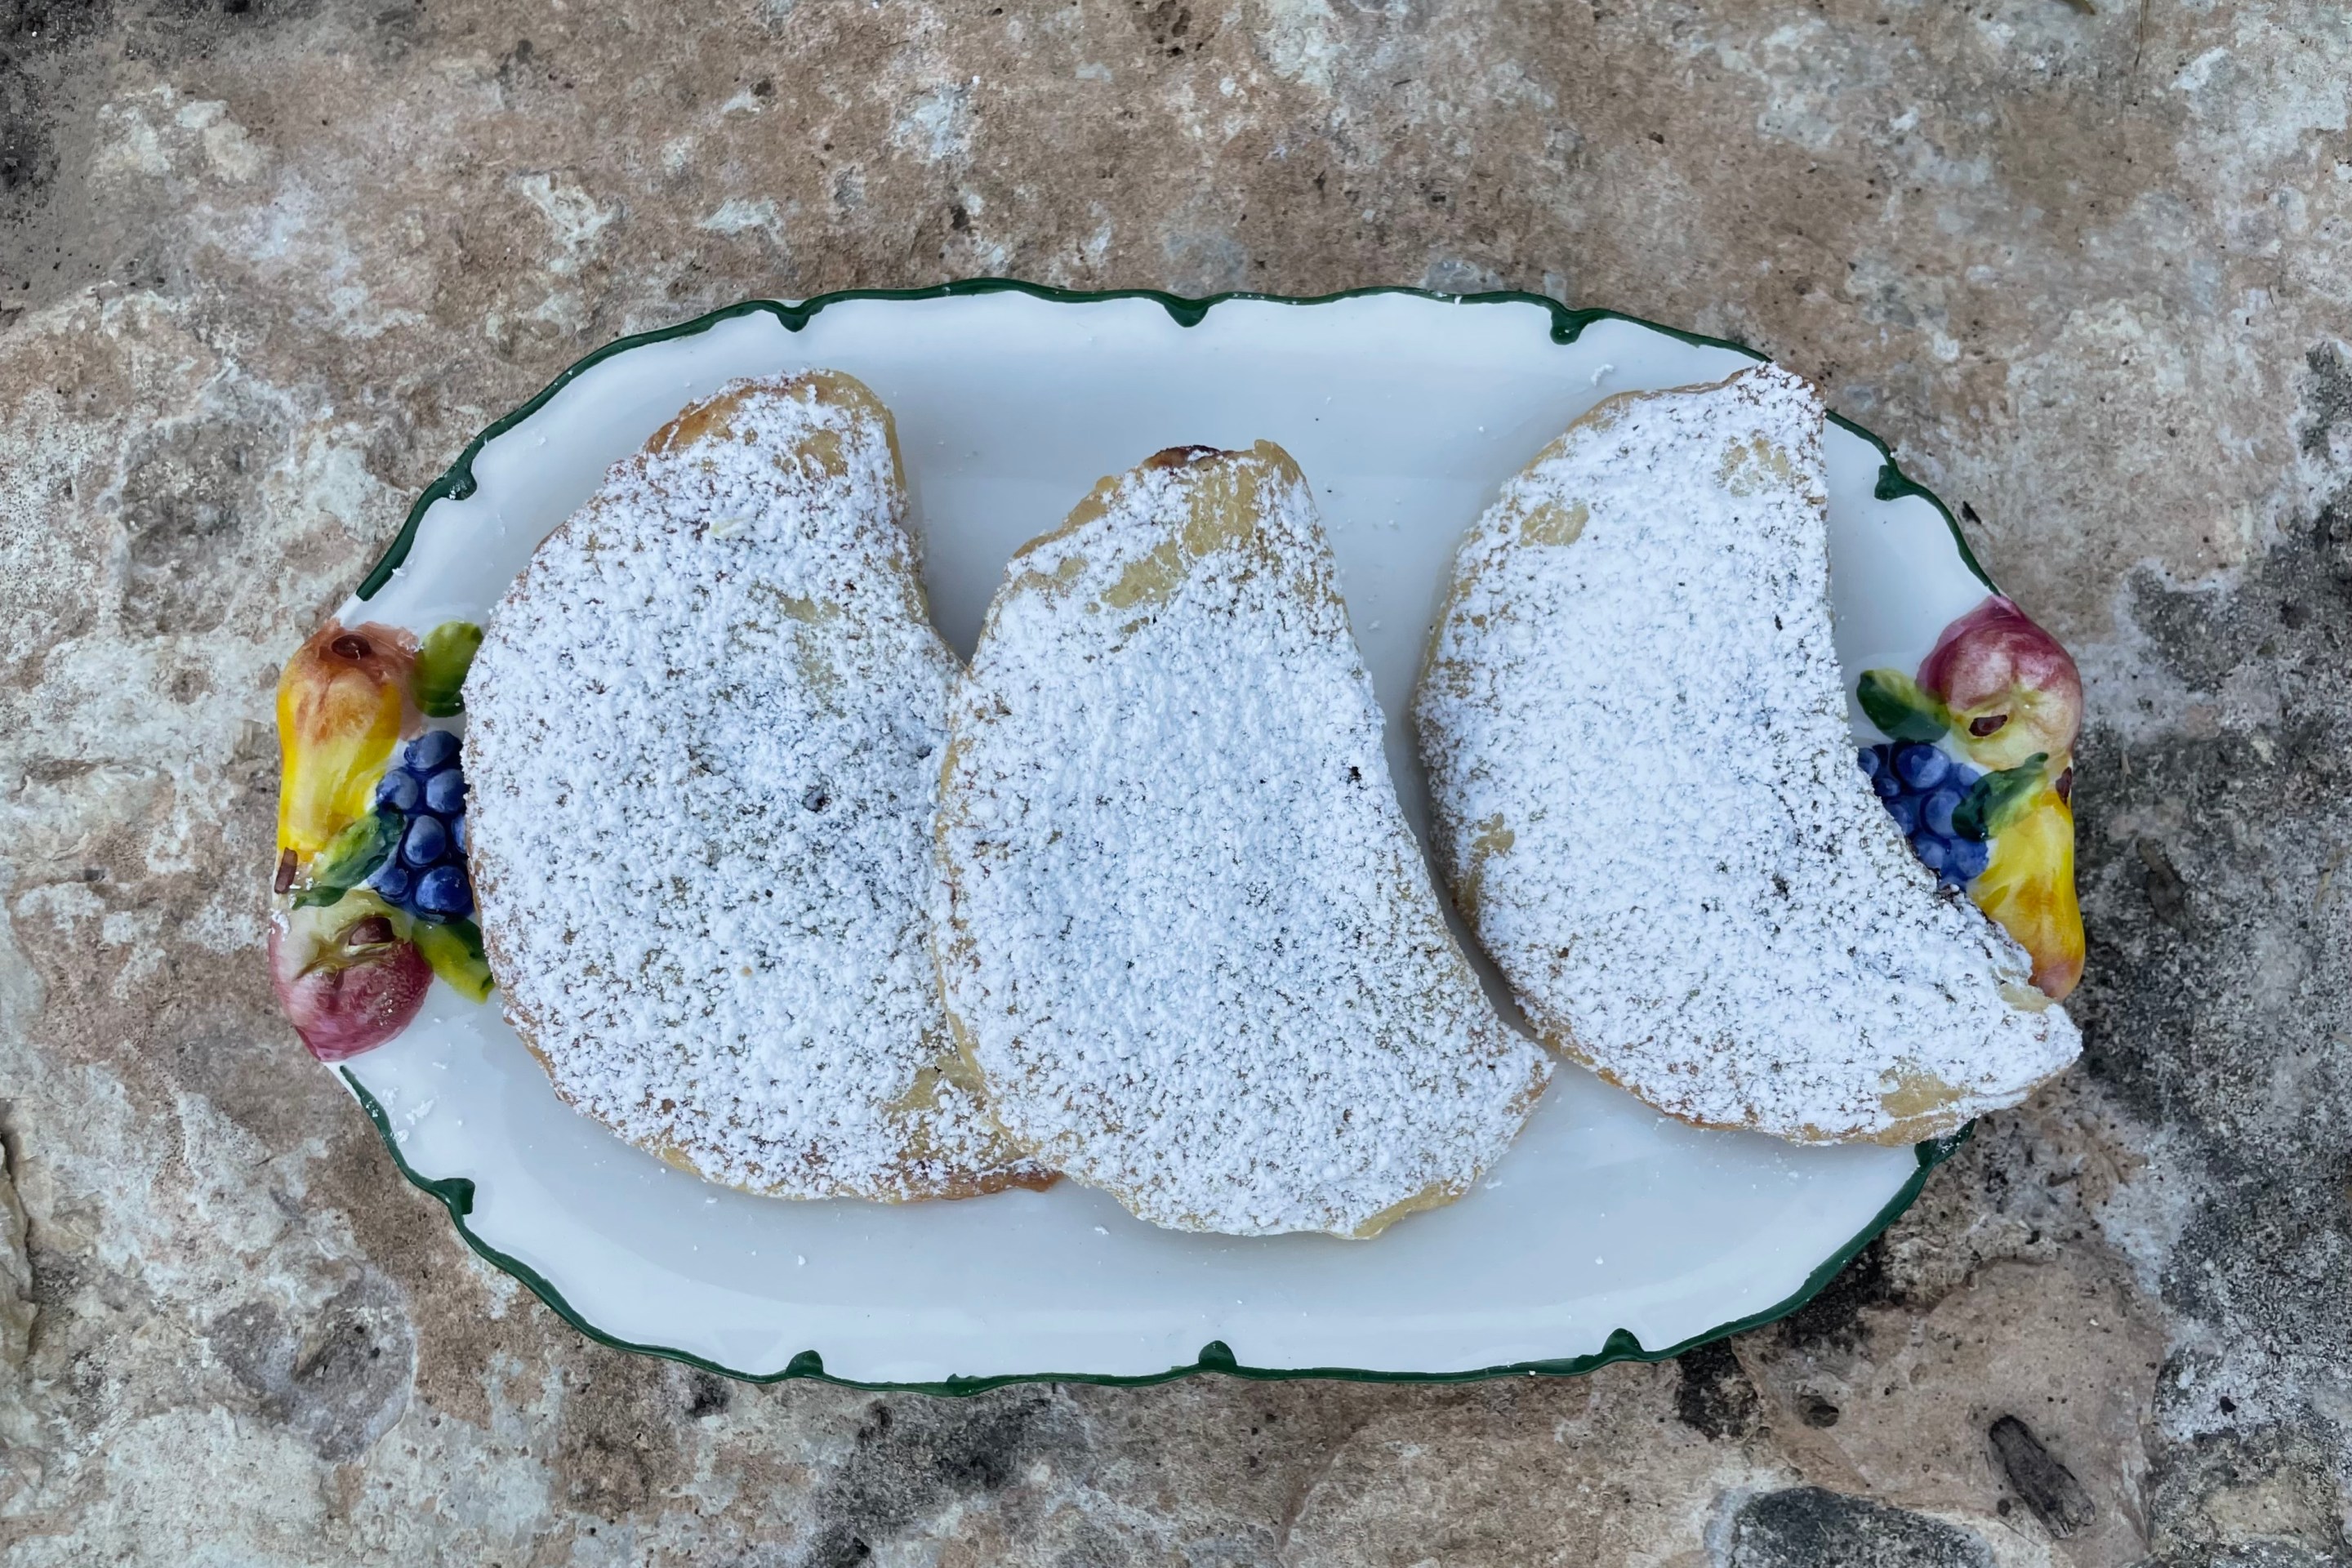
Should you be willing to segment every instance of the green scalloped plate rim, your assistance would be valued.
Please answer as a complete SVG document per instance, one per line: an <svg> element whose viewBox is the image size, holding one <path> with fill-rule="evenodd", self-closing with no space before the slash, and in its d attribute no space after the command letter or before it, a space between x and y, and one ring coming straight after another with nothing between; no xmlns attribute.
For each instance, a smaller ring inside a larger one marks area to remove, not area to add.
<svg viewBox="0 0 2352 1568"><path fill-rule="evenodd" d="M534 413L571 381L607 358L632 349L702 332L725 321L753 313L768 313L795 333L830 305L856 300L907 301L1013 292L1056 303L1092 303L1142 299L1160 305L1181 328L1197 325L1218 303L1243 300L1307 307L1371 296L1395 295L1457 304L1533 304L1551 315L1550 337L1560 345L1572 344L1594 321L1620 321L1654 331L1693 344L1726 349L1762 361L1769 357L1742 342L1685 331L1603 308L1572 309L1547 296L1515 290L1450 294L1398 286L1372 286L1307 298L1238 291L1193 300L1151 289L1072 290L1007 279L976 278L911 289L848 289L815 296L796 305L764 300L746 300L668 327L616 339L572 363L528 401L480 432L412 506L399 531L356 591L360 600L371 599L405 561L425 513L440 499L465 500L477 489L472 462L486 444ZM1874 446L1883 460L1873 495L1881 501L1916 496L1927 501L1942 518L1967 568L1991 592L2000 592L1977 559L1957 521L1941 499L1904 473L1887 444L1873 432L1833 412L1831 422Z"/></svg>
<svg viewBox="0 0 2352 1568"><path fill-rule="evenodd" d="M1700 1345L1774 1322L1805 1305L1916 1200L1930 1172L1958 1151L1973 1133L1973 1121L1946 1138L1916 1144L1916 1167L1905 1184L1858 1234L1811 1274L1796 1292L1770 1307L1659 1350L1647 1349L1626 1329L1613 1330L1599 1352L1574 1358L1528 1362L1449 1373L1391 1372L1333 1367L1272 1369L1243 1365L1221 1341L1206 1344L1194 1363L1141 1375L1043 1373L950 1378L931 1383L866 1382L830 1375L814 1348L796 1354L782 1370L765 1373L744 1373L675 1348L629 1342L604 1332L576 1311L553 1284L527 1264L487 1243L467 1226L476 1184L466 1177L427 1178L407 1164L382 1104L345 1068L341 1074L373 1124L401 1173L413 1185L444 1204L459 1235L478 1256L522 1282L560 1317L589 1339L614 1349L670 1360L711 1373L757 1384L806 1379L868 1391L965 1396L1015 1384L1050 1382L1139 1388L1210 1372L1258 1381L1316 1379L1373 1383L1454 1384L1523 1375L1577 1376L1619 1362L1654 1363L1674 1359Z"/></svg>
<svg viewBox="0 0 2352 1568"><path fill-rule="evenodd" d="M741 1373L678 1349L620 1340L586 1321L536 1269L483 1241L467 1225L476 1188L467 1177L427 1178L408 1165L382 1105L346 1068L341 1075L365 1111L405 1180L443 1204L461 1238L482 1258L518 1279L577 1331L610 1348L670 1360L712 1373L758 1384L805 1378L867 1391L964 1395L1020 1383L1065 1382L1115 1386L1146 1386L1208 1372L1256 1380L1323 1379L1376 1383L1452 1384L1521 1375L1576 1376L1621 1361L1668 1361L1703 1344L1771 1323L1801 1309L1916 1200L1929 1173L1969 1140L1973 1121L1947 1138L1916 1144L1916 1167L1905 1184L1859 1233L1810 1274L1797 1291L1770 1307L1661 1349L1645 1349L1628 1330L1613 1330L1600 1351L1582 1356L1435 1373L1334 1368L1266 1369L1242 1365L1222 1342L1209 1342L1193 1363L1137 1376L1045 1373L951 1378L937 1383L867 1383L827 1374L816 1350L803 1351L777 1373ZM1370 296L1396 295L1458 304L1533 304L1550 313L1552 340L1567 346L1596 321L1622 321L1701 346L1723 348L1762 361L1769 357L1742 342L1685 331L1606 309L1572 309L1547 296L1515 290L1452 294L1396 286L1372 286L1307 298L1238 291L1193 300L1153 289L1071 290L1010 279L977 278L910 289L849 289L817 295L797 304L749 300L671 326L613 341L570 365L533 397L480 432L414 503L397 534L356 591L359 599L372 599L405 561L425 514L440 499L465 500L478 488L471 466L484 446L533 414L576 377L615 353L708 331L724 321L756 313L770 314L795 333L830 305L855 300L906 301L1013 292L1063 304L1141 299L1160 305L1181 328L1195 326L1220 302L1245 300L1305 307ZM1967 569L1991 592L1999 593L1942 499L1904 473L1884 439L1834 412L1830 420L1875 447L1883 460L1874 496L1882 502L1913 495L1928 502L1942 519Z"/></svg>

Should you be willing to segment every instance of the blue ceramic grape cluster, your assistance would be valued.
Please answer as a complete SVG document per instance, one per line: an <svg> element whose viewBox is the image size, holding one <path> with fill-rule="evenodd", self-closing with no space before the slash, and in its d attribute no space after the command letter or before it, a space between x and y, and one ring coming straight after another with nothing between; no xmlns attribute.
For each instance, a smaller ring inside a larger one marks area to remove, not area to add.
<svg viewBox="0 0 2352 1568"><path fill-rule="evenodd" d="M408 742L397 762L378 784L375 799L378 815L398 825L396 842L368 883L383 900L430 922L460 920L472 914L474 897L465 862L467 787L458 758L459 740L453 731L431 730Z"/></svg>
<svg viewBox="0 0 2352 1568"><path fill-rule="evenodd" d="M1861 749L1857 761L1890 815L1908 838L1916 858L1946 885L1962 886L1984 871L1991 854L1979 820L1962 809L1982 771L1953 759L1930 742L1884 742Z"/></svg>

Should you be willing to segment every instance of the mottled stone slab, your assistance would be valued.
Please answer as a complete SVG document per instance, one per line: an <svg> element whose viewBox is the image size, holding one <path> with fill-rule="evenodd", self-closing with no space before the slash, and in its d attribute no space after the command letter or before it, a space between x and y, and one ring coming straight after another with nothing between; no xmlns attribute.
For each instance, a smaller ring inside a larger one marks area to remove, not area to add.
<svg viewBox="0 0 2352 1568"><path fill-rule="evenodd" d="M2328 6L1992 1L1975 6L1515 0L1113 0L958 7L751 0L729 7L247 0L214 9L127 1L13 11L0 38L0 1122L26 1224L0 1252L0 1562L759 1563L1698 1563L1806 1560L2094 1564L2344 1561L2352 1510L2352 371L2339 341L2352 318L2352 21ZM257 956L277 765L268 709L276 668L472 434L600 342L752 295L921 283L987 272L1068 285L1312 292L1370 282L1528 289L1754 342L1822 385L1959 508L1991 572L2082 658L2090 708L2076 789L2089 957L2084 1064L2018 1111L1988 1120L1907 1217L1804 1313L1671 1365L1451 1388L1202 1380L1146 1390L1023 1387L952 1404L802 1384L759 1389L595 1347L466 1249L278 1019ZM2008 1415L2066 1465L2093 1514L2055 1540L1987 1436Z"/></svg>

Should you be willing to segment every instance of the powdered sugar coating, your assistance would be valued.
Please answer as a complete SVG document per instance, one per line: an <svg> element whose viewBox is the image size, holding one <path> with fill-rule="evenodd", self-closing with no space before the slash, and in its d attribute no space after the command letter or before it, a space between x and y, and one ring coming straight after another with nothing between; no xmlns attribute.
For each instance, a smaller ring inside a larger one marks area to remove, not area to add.
<svg viewBox="0 0 2352 1568"><path fill-rule="evenodd" d="M1402 1213L1455 1197L1509 1144L1548 1077L1549 1061L1497 1019L1449 932L1385 770L1380 713L1355 648L1310 496L1288 456L1263 442L1249 455L1179 449L1100 487L1064 528L1024 549L994 602L955 712L939 828L952 903L940 939L950 1005L1006 1128L1046 1162L1163 1226L1243 1234L1308 1230L1368 1236Z"/></svg>
<svg viewBox="0 0 2352 1568"><path fill-rule="evenodd" d="M859 383L818 372L780 382L740 383L680 416L545 542L495 610L466 688L471 844L486 942L511 1018L567 1100L626 1137L710 1179L792 1197L960 1195L1042 1175L1011 1152L954 1058L929 956L929 825L955 664L923 612L887 412Z"/></svg>
<svg viewBox="0 0 2352 1568"><path fill-rule="evenodd" d="M1576 424L1514 481L1465 539L1416 706L1440 848L1459 902L1543 1037L1676 1117L1803 1141L1913 1142L2015 1101L2078 1054L2074 1026L2030 987L2028 955L1963 898L1938 890L1856 768L1831 626L1821 402L1801 379L1766 365L1711 386L1614 398Z"/></svg>

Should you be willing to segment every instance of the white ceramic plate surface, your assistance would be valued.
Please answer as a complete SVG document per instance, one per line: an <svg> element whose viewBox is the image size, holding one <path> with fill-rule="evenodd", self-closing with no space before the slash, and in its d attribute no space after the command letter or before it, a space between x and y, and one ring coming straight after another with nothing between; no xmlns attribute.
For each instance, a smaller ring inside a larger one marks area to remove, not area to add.
<svg viewBox="0 0 2352 1568"><path fill-rule="evenodd" d="M436 984L412 1026L343 1069L410 1177L443 1198L470 1241L593 1335L751 1377L801 1374L957 1390L1011 1376L1150 1377L1198 1367L1385 1376L1577 1370L1628 1355L1654 1356L1794 1308L1908 1202L1941 1150L1811 1147L1679 1125L1577 1068L1564 1067L1518 1142L1475 1193L1363 1243L1306 1236L1237 1239L1160 1231L1076 1183L952 1204L791 1203L737 1194L673 1170L566 1108L497 1012ZM1280 442L1314 484L1360 645L1389 720L1388 755L1407 814L1424 826L1421 775L1403 721L1420 653L1456 539L1499 488L1573 417L1611 393L1714 381L1753 360L1744 350L1518 295L1458 300L1381 290L1317 301L1084 296L983 282L910 294L746 307L604 350L490 433L419 503L407 533L341 616L425 630L450 617L480 621L541 540L681 405L743 375L834 366L866 380L896 413L934 611L947 640L967 655L1004 563L1021 542L1055 525L1097 479L1171 444ZM1837 647L1846 668L1916 667L1941 628L1988 592L1937 503L1903 479L1874 440L1840 426L1827 438Z"/></svg>

